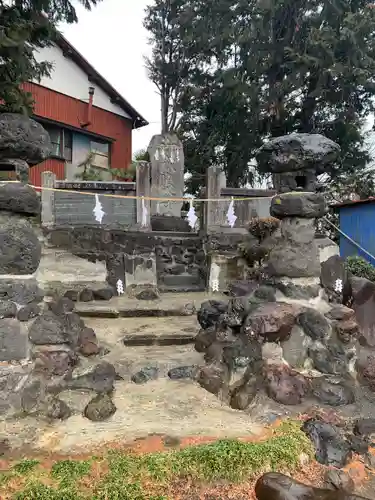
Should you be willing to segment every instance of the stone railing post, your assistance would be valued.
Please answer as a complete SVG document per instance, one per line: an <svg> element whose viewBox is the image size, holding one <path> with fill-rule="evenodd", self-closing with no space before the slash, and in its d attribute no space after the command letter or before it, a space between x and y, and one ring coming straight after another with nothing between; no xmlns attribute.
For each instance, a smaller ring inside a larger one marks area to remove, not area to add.
<svg viewBox="0 0 375 500"><path fill-rule="evenodd" d="M151 204L149 199L142 200L142 196L146 197L150 197L151 189L150 182L150 178L151 172L150 163L145 161L138 161L136 168L136 196L139 197L136 204L137 218L137 227L142 230L147 231L151 230L150 218Z"/></svg>
<svg viewBox="0 0 375 500"><path fill-rule="evenodd" d="M206 233L210 233L218 231L222 227L227 225L225 218L225 213L228 208L226 202L210 201L205 202L205 218L204 216L205 225L204 229ZM226 187L226 177L224 172L221 167L212 166L207 169L206 182L205 198L210 199L219 199L221 196L221 190Z"/></svg>
<svg viewBox="0 0 375 500"><path fill-rule="evenodd" d="M56 175L52 172L47 171L42 173L42 191L41 195L42 209L41 218L42 226L48 227L53 225L55 220L54 213L54 191L51 189L55 187Z"/></svg>

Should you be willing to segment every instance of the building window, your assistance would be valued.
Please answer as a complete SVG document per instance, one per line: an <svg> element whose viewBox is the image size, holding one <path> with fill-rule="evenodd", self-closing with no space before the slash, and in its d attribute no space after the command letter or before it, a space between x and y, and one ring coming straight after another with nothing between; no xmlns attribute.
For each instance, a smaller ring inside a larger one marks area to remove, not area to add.
<svg viewBox="0 0 375 500"><path fill-rule="evenodd" d="M92 165L98 167L105 168L109 168L110 165L109 144L104 142L90 141L90 150L93 154Z"/></svg>
<svg viewBox="0 0 375 500"><path fill-rule="evenodd" d="M55 126L44 125L44 127L47 131L49 133L52 145L52 149L51 156L61 158L69 162L73 161L72 160L72 134L70 130L65 129Z"/></svg>

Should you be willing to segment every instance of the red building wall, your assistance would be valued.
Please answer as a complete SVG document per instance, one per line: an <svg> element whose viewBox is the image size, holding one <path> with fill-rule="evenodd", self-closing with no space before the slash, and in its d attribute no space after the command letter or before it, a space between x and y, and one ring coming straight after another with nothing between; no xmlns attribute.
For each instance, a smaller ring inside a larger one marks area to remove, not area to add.
<svg viewBox="0 0 375 500"><path fill-rule="evenodd" d="M78 128L87 120L87 114L88 104L73 98L33 83L25 83L22 88L32 94L35 102L34 109L34 115L49 119ZM132 129L131 120L122 117L105 110L99 108L94 105L92 109L91 125L83 129L115 140L111 146L111 168L115 168L126 169L131 161L132 143L131 145L132 133ZM53 171L59 180L65 178L64 162L54 159L50 159L30 169L30 182L38 187L41 183L41 172L46 171Z"/></svg>

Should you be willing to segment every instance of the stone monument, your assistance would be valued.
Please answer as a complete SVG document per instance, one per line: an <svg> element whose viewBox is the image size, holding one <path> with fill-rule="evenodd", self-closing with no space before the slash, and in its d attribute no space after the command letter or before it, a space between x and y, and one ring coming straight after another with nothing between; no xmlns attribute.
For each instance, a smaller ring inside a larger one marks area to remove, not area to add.
<svg viewBox="0 0 375 500"><path fill-rule="evenodd" d="M160 198L182 198L184 191L184 155L182 143L176 135L171 133L160 135L155 135L152 139L148 148L151 165L151 197ZM151 217L181 219L181 215L182 201L161 201L151 200Z"/></svg>
<svg viewBox="0 0 375 500"><path fill-rule="evenodd" d="M319 134L292 134L272 139L257 152L257 160L260 171L271 173L273 177L275 187L280 193L272 199L270 210L271 215L281 220L277 234L273 235L275 243L269 254L267 273L270 277L287 278L320 278L320 265L319 252L315 237L315 219L323 216L327 209L323 195L315 192L317 184L317 175L323 173L325 166L336 159L340 151L339 145Z"/></svg>

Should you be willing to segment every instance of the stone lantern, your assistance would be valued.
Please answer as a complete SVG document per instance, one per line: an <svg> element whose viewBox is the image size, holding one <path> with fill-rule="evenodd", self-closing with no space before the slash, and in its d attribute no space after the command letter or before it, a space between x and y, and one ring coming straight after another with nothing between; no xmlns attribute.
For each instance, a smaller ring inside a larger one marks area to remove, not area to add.
<svg viewBox="0 0 375 500"><path fill-rule="evenodd" d="M317 176L325 172L326 167L337 159L341 149L336 143L319 134L292 134L275 138L266 143L257 153L258 170L263 173L272 173L274 186L278 193L272 200L270 210L271 215L281 220L280 226L270 250L267 271L270 277L287 278L320 278L320 263L318 247L315 238L315 219L321 217L326 213L327 207L324 197L316 192L317 184Z"/></svg>

